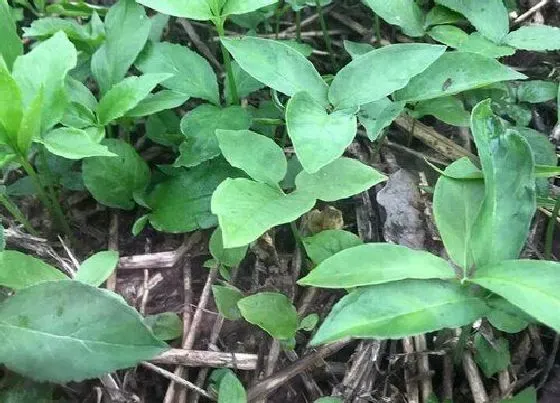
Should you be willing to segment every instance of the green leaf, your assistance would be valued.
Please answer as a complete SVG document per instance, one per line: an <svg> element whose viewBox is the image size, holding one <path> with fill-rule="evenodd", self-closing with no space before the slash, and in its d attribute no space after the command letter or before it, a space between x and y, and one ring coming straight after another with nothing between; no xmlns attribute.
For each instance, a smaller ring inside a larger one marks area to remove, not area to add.
<svg viewBox="0 0 560 403"><path fill-rule="evenodd" d="M238 301L238 306L243 317L247 321L260 327L273 337L278 339L285 340L294 336L298 326L298 318L296 310L289 298L284 295L279 293L264 292L246 297Z"/></svg>
<svg viewBox="0 0 560 403"><path fill-rule="evenodd" d="M261 89L265 87L265 84L262 83L254 78L241 68L237 62L233 60L232 65L232 71L238 94L239 98L245 98L252 93ZM229 102L231 102L231 95L229 92L229 79L226 74L226 77L224 83L225 95Z"/></svg>
<svg viewBox="0 0 560 403"><path fill-rule="evenodd" d="M153 94L149 94L146 98L139 102L137 106L130 110L126 114L127 117L137 117L148 116L162 111L179 107L185 103L189 98L189 96L182 93L170 90L163 90Z"/></svg>
<svg viewBox="0 0 560 403"><path fill-rule="evenodd" d="M341 70L337 74L331 85L329 92L329 99L334 106L339 109L360 106L380 99L406 86L411 79L424 71L445 53L445 47L440 45L418 44L397 44L387 46L370 52L352 61ZM388 64L393 67L388 69ZM409 62L414 59L414 63Z"/></svg>
<svg viewBox="0 0 560 403"><path fill-rule="evenodd" d="M469 294L467 290L456 284L439 280L405 280L380 285L358 288L341 299L333 308L313 338L311 344L317 345L349 337L385 339L396 339L444 329L460 327L470 323L485 315L488 309L483 300ZM382 301L382 303L373 303L373 301Z"/></svg>
<svg viewBox="0 0 560 403"><path fill-rule="evenodd" d="M183 333L183 323L180 317L175 312L165 312L157 314L144 317L144 323L153 333L156 338L162 341L169 341L177 339L181 337Z"/></svg>
<svg viewBox="0 0 560 403"><path fill-rule="evenodd" d="M464 15L478 31L489 39L500 44L509 31L509 18L507 9L504 5L502 0L488 0L484 2L477 0L436 0L436 3L444 6L448 8Z"/></svg>
<svg viewBox="0 0 560 403"><path fill-rule="evenodd" d="M174 111L166 110L148 117L146 121L146 136L152 141L158 144L173 148L178 148L183 141L184 137L180 130L180 120Z"/></svg>
<svg viewBox="0 0 560 403"><path fill-rule="evenodd" d="M146 15L144 9L133 0L120 0L111 7L105 19L106 39L104 43L92 57L91 70L103 94L110 90L112 86L122 80L146 44L151 27L151 21Z"/></svg>
<svg viewBox="0 0 560 403"><path fill-rule="evenodd" d="M310 174L304 171L298 174L295 181L298 192L307 194L311 197L329 202L346 198L367 190L378 183L385 181L387 177L381 174L373 168L362 163L355 159L342 157L324 167L314 174Z"/></svg>
<svg viewBox="0 0 560 403"><path fill-rule="evenodd" d="M537 80L520 82L517 91L517 97L519 102L539 103L553 100L557 97L559 86L557 82Z"/></svg>
<svg viewBox="0 0 560 403"><path fill-rule="evenodd" d="M500 331L513 334L518 333L527 327L529 323L534 322L534 319L528 315L519 308L509 302L505 299L498 296L494 296L486 300L491 309L486 316L489 322Z"/></svg>
<svg viewBox="0 0 560 403"><path fill-rule="evenodd" d="M228 179L220 184L212 196L212 212L217 215L222 233L224 247L231 248L244 246L255 240L272 227L293 221L311 209L315 203L315 199L304 193L295 192L287 195L269 185L240 178L238 179Z"/></svg>
<svg viewBox="0 0 560 403"><path fill-rule="evenodd" d="M319 264L334 255L343 250L357 246L362 245L363 241L356 235L350 232L341 230L327 230L320 232L314 236L303 238L302 241L308 256L315 264Z"/></svg>
<svg viewBox="0 0 560 403"><path fill-rule="evenodd" d="M19 129L17 133L17 138L16 143L20 153L25 154L27 153L33 141L39 140L41 132L41 127L43 114L42 107L43 109L44 92L42 87L35 98L24 112Z"/></svg>
<svg viewBox="0 0 560 403"><path fill-rule="evenodd" d="M53 400L54 385L46 383L38 383L12 373L8 374L5 374L2 380L3 386L0 392L0 400L4 403L51 403L56 400Z"/></svg>
<svg viewBox="0 0 560 403"><path fill-rule="evenodd" d="M0 41L0 56L5 62L9 70L11 70L15 59L23 53L23 44L17 33L17 30L15 22L12 17L11 9L5 0L0 0L0 32L2 35L2 41Z"/></svg>
<svg viewBox="0 0 560 403"><path fill-rule="evenodd" d="M465 109L462 101L456 97L452 96L448 96L419 102L416 106L412 115L416 118L420 118L426 115L431 115L450 125L464 127L470 127L470 114Z"/></svg>
<svg viewBox="0 0 560 403"><path fill-rule="evenodd" d="M69 278L57 269L45 263L41 260L17 251L5 250L0 253L0 285L17 290L37 284L44 281L68 279Z"/></svg>
<svg viewBox="0 0 560 403"><path fill-rule="evenodd" d="M432 28L428 33L433 39L452 47L460 51L476 53L491 58L498 58L514 54L516 50L511 47L494 43L477 32L472 33L469 35L459 28L451 25L441 25Z"/></svg>
<svg viewBox="0 0 560 403"><path fill-rule="evenodd" d="M218 403L247 403L247 396L246 392L238 378L234 375L232 371L228 371L223 377L220 382L219 386L218 399Z"/></svg>
<svg viewBox="0 0 560 403"><path fill-rule="evenodd" d="M423 12L416 2L413 0L395 0L391 1L379 0L365 0L365 4L369 6L373 11L377 15L390 24L400 26L405 34L410 36L417 37L424 35L424 21L425 17Z"/></svg>
<svg viewBox="0 0 560 403"><path fill-rule="evenodd" d="M11 76L9 72L0 65L0 128L4 128L5 134L0 139L2 143L7 143L16 145L17 139L17 134L20 127L23 114L23 109L21 93L16 82Z"/></svg>
<svg viewBox="0 0 560 403"><path fill-rule="evenodd" d="M269 184L273 186L278 184L285 176L287 171L287 162L283 151L272 139L248 130L219 130L215 132L224 158L233 166L241 169L257 182L261 182Z"/></svg>
<svg viewBox="0 0 560 403"><path fill-rule="evenodd" d="M314 401L314 403L343 403L343 402L342 398L336 397L323 397Z"/></svg>
<svg viewBox="0 0 560 403"><path fill-rule="evenodd" d="M119 258L119 253L116 251L103 251L95 254L84 261L79 268L74 279L95 287L100 286L111 274L116 269Z"/></svg>
<svg viewBox="0 0 560 403"><path fill-rule="evenodd" d="M489 343L484 336L479 333L476 333L473 340L474 352L474 359L483 372L486 378L490 378L499 372L508 368L510 361L509 344L507 340L501 337L494 340L492 344Z"/></svg>
<svg viewBox="0 0 560 403"><path fill-rule="evenodd" d="M0 331L9 343L1 343L0 348L0 361L10 369L32 379L59 383L63 383L97 377L109 372L134 366L138 362L152 358L166 349L166 345L156 339L143 323L140 315L132 308L127 305L115 294L75 281L51 281L25 288L0 304Z"/></svg>
<svg viewBox="0 0 560 403"><path fill-rule="evenodd" d="M222 264L228 266L233 267L238 265L245 257L248 249L248 245L236 248L224 248L223 246L221 229L218 227L212 234L209 243L209 249L212 256L218 261Z"/></svg>
<svg viewBox="0 0 560 403"><path fill-rule="evenodd" d="M243 294L236 288L229 286L221 286L215 285L211 287L214 297L215 302L218 309L219 313L227 319L232 320L237 320L242 317L241 312L238 307L237 304L240 300L244 298Z"/></svg>
<svg viewBox="0 0 560 403"><path fill-rule="evenodd" d="M312 63L296 50L286 44L272 40L263 39L252 37L245 37L241 39L222 39L223 44L243 69L257 80L278 91L290 96L302 91L306 91L317 102L325 108L328 104L327 93L328 89L327 85L320 75L315 69Z"/></svg>
<svg viewBox="0 0 560 403"><path fill-rule="evenodd" d="M435 187L433 202L433 208L434 218L448 254L455 263L464 269L470 269L473 264L471 245L471 235L474 223L479 213L484 196L484 183L482 179L459 179L449 176L455 171L480 173L468 158L464 157L447 167L443 175L439 177Z"/></svg>
<svg viewBox="0 0 560 403"><path fill-rule="evenodd" d="M444 260L425 251L414 250L406 247L384 243L369 243L344 250L327 259L321 263L306 276L297 282L301 285L307 285L325 288L348 288L386 283L410 278L419 279L431 279L435 278L446 279L455 278L455 273L452 267Z"/></svg>
<svg viewBox="0 0 560 403"><path fill-rule="evenodd" d="M241 130L247 130L251 125L251 117L247 110L239 106L233 106L222 109L212 105L203 104L194 109L184 116L181 122L181 131L186 138L180 147L180 155L175 162L174 166L194 167L221 154L218 138L216 136L216 130L220 129Z"/></svg>
<svg viewBox="0 0 560 403"><path fill-rule="evenodd" d="M344 48L350 55L352 59L354 59L367 53L368 53L376 48L368 43L361 43L344 40L343 42Z"/></svg>
<svg viewBox="0 0 560 403"><path fill-rule="evenodd" d="M213 15L209 0L137 0L140 4L153 9L161 13L173 16L187 18L195 20L204 21L212 19Z"/></svg>
<svg viewBox="0 0 560 403"><path fill-rule="evenodd" d="M54 129L47 133L41 141L51 153L70 159L79 159L98 156L115 157L116 155L108 150L107 146L99 144L92 139L86 131L73 128L63 127Z"/></svg>
<svg viewBox="0 0 560 403"><path fill-rule="evenodd" d="M362 105L358 113L358 119L361 125L365 127L367 132L368 138L372 141L380 141L382 137L383 131L388 126L404 111L406 103L404 102L393 102L386 98L382 98L381 100L372 102Z"/></svg>
<svg viewBox="0 0 560 403"><path fill-rule="evenodd" d="M153 190L148 196L147 201L152 210L149 215L150 222L156 230L175 233L189 232L201 228L211 228L217 224L216 217L210 212L210 201L213 193L221 182L227 178L240 176L240 172L234 169L221 159L216 159L189 170L180 169L177 175L168 178L155 186ZM243 246L244 244L235 246Z"/></svg>
<svg viewBox="0 0 560 403"><path fill-rule="evenodd" d="M453 24L464 21L464 17L460 14L453 11L446 7L437 5L427 13L425 21L425 26L428 27L436 25L445 24Z"/></svg>
<svg viewBox="0 0 560 403"><path fill-rule="evenodd" d="M509 399L504 399L499 402L501 403L537 403L537 393L535 388L533 387L528 387L521 392L516 395L516 396Z"/></svg>
<svg viewBox="0 0 560 403"><path fill-rule="evenodd" d="M207 100L217 105L220 105L220 100L217 80L216 75L210 65L203 57L184 46L177 44L173 44L166 42L161 42L148 46L136 63L137 68L144 73L153 73L157 74L164 73L172 74L173 76L162 83L164 87L174 91L182 93L191 97Z"/></svg>
<svg viewBox="0 0 560 403"><path fill-rule="evenodd" d="M150 179L150 171L145 161L141 158L133 147L121 140L113 139L105 139L102 144L108 147L109 151L118 157L93 157L84 159L82 167L84 184L98 202L107 206L127 210L133 209L135 205L133 194L144 190Z"/></svg>
<svg viewBox="0 0 560 403"><path fill-rule="evenodd" d="M46 112L42 114L42 122L41 127L44 132L60 121L68 102L68 96L65 86L65 80L68 72L77 65L77 51L64 33L60 32L49 39L39 44L30 52L17 58L14 64L12 75L18 84L22 94L24 108L28 108L33 102L41 91L43 91L42 109Z"/></svg>
<svg viewBox="0 0 560 403"><path fill-rule="evenodd" d="M329 114L325 110L320 103L316 102L311 95L306 92L298 92L289 100L286 110L286 126L297 156L302 165L307 172L314 173L341 156L347 147L352 143L357 131L357 121L355 115L348 111L335 111Z"/></svg>
<svg viewBox="0 0 560 403"><path fill-rule="evenodd" d="M560 50L560 28L538 24L526 25L513 32L509 33L505 39L505 43L518 49L533 51L545 51Z"/></svg>
<svg viewBox="0 0 560 403"><path fill-rule="evenodd" d="M130 110L136 107L142 100L146 98L157 85L171 76L170 74L146 74L139 77L128 77L112 87L100 101L97 110L99 124L104 126L117 119L124 116Z"/></svg>
<svg viewBox="0 0 560 403"><path fill-rule="evenodd" d="M278 0L227 0L221 12L221 15L224 16L235 14L244 14L255 11L258 9L278 2Z"/></svg>
<svg viewBox="0 0 560 403"><path fill-rule="evenodd" d="M298 326L298 330L302 330L307 331L309 332L314 330L318 323L319 323L320 319L319 315L315 313L313 313L304 317L300 322Z"/></svg>
<svg viewBox="0 0 560 403"><path fill-rule="evenodd" d="M502 122L494 116L490 106L490 100L479 103L473 110L472 117L471 130L478 150L485 182L485 196L478 216L473 226L471 236L471 246L475 265L479 266L496 263L503 260L517 258L526 241L531 221L536 209L534 161L530 146L521 136L511 131L505 131Z"/></svg>
<svg viewBox="0 0 560 403"><path fill-rule="evenodd" d="M446 53L437 60L423 72L410 80L407 86L395 93L396 100L417 101L452 95L460 92L485 86L497 82L512 80L525 79L525 76L491 58L468 52L455 51Z"/></svg>
<svg viewBox="0 0 560 403"><path fill-rule="evenodd" d="M547 261L523 260L505 260L499 263L478 268L470 281L490 290L506 299L539 321L559 331L560 327L560 318L557 314L560 304L560 297L557 291L560 286L560 264L555 262Z"/></svg>

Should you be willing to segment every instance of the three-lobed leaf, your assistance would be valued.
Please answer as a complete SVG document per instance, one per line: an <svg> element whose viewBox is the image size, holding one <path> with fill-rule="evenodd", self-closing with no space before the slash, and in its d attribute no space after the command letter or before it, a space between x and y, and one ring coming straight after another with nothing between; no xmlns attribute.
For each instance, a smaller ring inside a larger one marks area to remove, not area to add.
<svg viewBox="0 0 560 403"><path fill-rule="evenodd" d="M119 255L118 251L102 251L93 255L84 261L80 266L74 278L76 280L95 287L100 286L111 274L116 268L118 263Z"/></svg>

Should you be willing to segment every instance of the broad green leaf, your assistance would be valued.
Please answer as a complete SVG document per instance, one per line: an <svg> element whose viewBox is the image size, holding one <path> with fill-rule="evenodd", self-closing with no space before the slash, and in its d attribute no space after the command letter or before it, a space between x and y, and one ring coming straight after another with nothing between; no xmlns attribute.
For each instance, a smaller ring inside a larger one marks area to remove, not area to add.
<svg viewBox="0 0 560 403"><path fill-rule="evenodd" d="M111 274L116 268L118 263L119 255L118 251L102 251L91 256L82 263L79 268L74 279L95 287L100 286Z"/></svg>
<svg viewBox="0 0 560 403"><path fill-rule="evenodd" d="M177 175L168 178L155 186L153 190L147 197L148 204L152 210L149 214L149 221L155 229L166 232L179 233L193 231L200 228L211 228L217 224L216 217L210 212L210 201L213 193L221 182L227 178L240 176L240 172L234 169L221 159L215 159L189 170L181 169Z"/></svg>
<svg viewBox="0 0 560 403"><path fill-rule="evenodd" d="M556 98L559 90L559 85L557 82L537 80L520 82L517 91L517 97L520 102L538 103L553 100Z"/></svg>
<svg viewBox="0 0 560 403"><path fill-rule="evenodd" d="M470 127L470 116L469 112L465 110L463 103L459 98L452 96L448 96L419 102L415 107L414 112L411 114L416 118L420 118L426 115L431 115L450 125L464 127Z"/></svg>
<svg viewBox="0 0 560 403"><path fill-rule="evenodd" d="M133 0L120 0L111 7L105 19L106 39L104 43L92 57L91 70L103 94L110 90L112 86L122 80L144 47L150 33L151 23L150 19L146 16L144 8L139 5ZM163 70L156 73L163 73Z"/></svg>
<svg viewBox="0 0 560 403"><path fill-rule="evenodd" d="M166 345L156 339L142 321L142 317L115 294L75 281L50 281L23 289L0 304L0 331L9 343L0 344L0 361L10 369L32 379L59 383L63 383L97 377L109 372L134 366L138 362L152 358L166 349Z"/></svg>
<svg viewBox="0 0 560 403"><path fill-rule="evenodd" d="M136 204L133 197L134 193L143 191L149 182L150 178L150 171L145 161L141 158L133 147L121 140L113 139L106 139L101 143L108 147L109 151L118 157L93 157L84 159L82 167L84 184L98 202L107 206L127 210L133 209Z"/></svg>
<svg viewBox="0 0 560 403"><path fill-rule="evenodd" d="M61 120L68 102L68 96L65 86L65 80L68 72L77 65L77 51L64 33L60 32L49 39L39 44L28 53L17 58L13 67L13 76L18 84L22 94L24 108L28 108L33 102L41 91L43 91L43 110L41 127L43 131L49 129Z"/></svg>
<svg viewBox="0 0 560 403"><path fill-rule="evenodd" d="M97 113L99 124L104 126L117 119L124 116L130 110L137 106L142 100L146 98L157 85L171 76L171 74L148 74L138 77L128 77L112 87L101 99L97 108Z"/></svg>
<svg viewBox="0 0 560 403"><path fill-rule="evenodd" d="M241 313L245 320L260 327L273 337L278 339L285 340L294 336L298 326L298 318L296 310L289 298L282 294L269 292L264 292L246 297L238 301L238 306Z"/></svg>
<svg viewBox="0 0 560 403"><path fill-rule="evenodd" d="M69 278L57 269L45 263L41 260L17 251L5 250L0 253L0 285L17 290L37 284L44 281L68 279Z"/></svg>
<svg viewBox="0 0 560 403"><path fill-rule="evenodd" d="M7 132L0 141L11 143L15 145L18 131L20 127L23 114L22 96L16 81L12 78L9 72L0 65L0 126Z"/></svg>
<svg viewBox="0 0 560 403"><path fill-rule="evenodd" d="M349 337L384 339L397 339L439 330L446 328L455 328L469 324L485 315L488 309L484 301L468 293L468 290L454 283L438 280L406 280L356 289L341 299L333 308L311 341L313 345L321 344Z"/></svg>
<svg viewBox="0 0 560 403"><path fill-rule="evenodd" d="M194 167L221 154L219 143L215 133L217 129L246 130L251 126L251 117L247 110L239 106L233 106L222 109L213 105L203 104L185 115L181 121L181 131L186 138L180 147L180 155L175 162L175 166Z"/></svg>
<svg viewBox="0 0 560 403"><path fill-rule="evenodd" d="M252 37L245 37L241 39L222 39L223 44L243 69L257 80L278 91L290 96L305 90L317 102L325 108L328 104L327 93L328 89L327 85L320 75L315 69L312 63L296 50L286 44L272 40L263 39Z"/></svg>
<svg viewBox="0 0 560 403"><path fill-rule="evenodd" d="M257 182L262 182L275 186L285 177L287 170L287 162L283 150L270 138L248 130L223 130L219 129L215 131L221 151L226 160L233 166L241 169Z"/></svg>
<svg viewBox="0 0 560 403"><path fill-rule="evenodd" d="M356 235L350 232L342 230L325 230L327 231L322 231L310 237L303 238L302 241L308 256L315 264L319 264L343 250L357 246L362 245L363 241Z"/></svg>
<svg viewBox="0 0 560 403"><path fill-rule="evenodd" d="M394 0L390 1L382 0L365 0L365 4L369 6L373 11L376 14L390 24L396 25L400 27L404 33L410 36L417 37L424 35L424 23L425 17L423 12L416 2L413 0Z"/></svg>
<svg viewBox="0 0 560 403"><path fill-rule="evenodd" d="M168 110L149 116L146 121L146 136L152 141L167 147L178 148L183 141L184 137L180 129L180 119L173 111Z"/></svg>
<svg viewBox="0 0 560 403"><path fill-rule="evenodd" d="M2 38L0 42L0 56L5 62L9 70L11 70L15 59L23 53L23 44L17 33L16 25L11 13L11 9L6 0L0 0L0 31Z"/></svg>
<svg viewBox="0 0 560 403"><path fill-rule="evenodd" d="M269 185L240 178L238 179L228 179L220 184L212 196L212 212L217 215L222 233L224 247L231 248L244 246L255 240L272 227L293 221L311 209L315 203L315 198L305 193L295 192L287 195Z"/></svg>
<svg viewBox="0 0 560 403"><path fill-rule="evenodd" d="M187 18L195 20L204 21L212 19L213 15L209 0L137 0L140 4L153 9L161 13L173 16Z"/></svg>
<svg viewBox="0 0 560 403"><path fill-rule="evenodd" d="M435 40L452 47L460 51L476 53L492 58L498 58L514 54L516 49L508 46L497 44L486 38L477 32L472 33L469 35L459 28L451 25L441 25L432 28L428 33Z"/></svg>
<svg viewBox="0 0 560 403"><path fill-rule="evenodd" d="M265 87L265 85L251 76L246 71L242 69L236 61L232 61L232 71L238 94L239 98L245 98L253 92L257 91ZM231 95L229 92L229 79L226 74L226 77L224 83L225 96L231 103Z"/></svg>
<svg viewBox="0 0 560 403"><path fill-rule="evenodd" d="M537 392L535 388L531 386L525 389L512 398L502 400L498 403L537 403Z"/></svg>
<svg viewBox="0 0 560 403"><path fill-rule="evenodd" d="M354 59L363 55L375 49L375 47L368 43L361 43L344 40L343 42L344 48L350 55Z"/></svg>
<svg viewBox="0 0 560 403"><path fill-rule="evenodd" d="M335 111L329 114L308 92L298 92L289 100L286 110L286 126L297 156L302 165L307 172L314 173L341 156L347 147L352 143L357 131L357 123L356 116L350 111Z"/></svg>
<svg viewBox="0 0 560 403"><path fill-rule="evenodd" d="M381 100L372 102L362 105L358 113L358 119L361 125L365 127L369 138L372 141L380 141L384 130L388 126L404 111L406 103L404 102L393 102L386 98L382 98Z"/></svg>
<svg viewBox="0 0 560 403"><path fill-rule="evenodd" d="M98 102L97 100L88 87L81 82L71 77L72 76L67 76L65 84L66 84L66 90L69 96L71 102L80 104L86 107L90 110L96 110Z"/></svg>
<svg viewBox="0 0 560 403"><path fill-rule="evenodd" d="M136 63L137 68L144 73L166 73L174 75L162 83L163 86L171 90L179 92L194 98L200 98L219 105L219 96L218 85L216 75L210 65L203 57L184 46L177 44L173 44L166 42L161 42L148 46Z"/></svg>
<svg viewBox="0 0 560 403"><path fill-rule="evenodd" d="M87 107L77 102L73 102L68 105L62 118L60 122L63 126L71 127L78 129L85 129L97 125L97 119L93 111Z"/></svg>
<svg viewBox="0 0 560 403"><path fill-rule="evenodd" d="M546 25L535 24L521 27L517 30L510 33L506 36L505 41L508 45L512 46L518 49L533 51L551 51L560 49L560 28Z"/></svg>
<svg viewBox="0 0 560 403"><path fill-rule="evenodd" d="M534 322L534 319L520 309L503 298L496 295L486 300L491 309L486 316L489 322L496 328L501 331L514 334L520 332L527 327L529 323Z"/></svg>
<svg viewBox="0 0 560 403"><path fill-rule="evenodd" d="M228 371L223 377L220 382L219 386L218 397L218 403L247 403L247 396L246 392L238 378L234 375L232 371Z"/></svg>
<svg viewBox="0 0 560 403"><path fill-rule="evenodd" d="M498 262L503 260L517 258L526 241L531 221L536 210L534 160L529 143L515 132L504 130L503 123L493 115L489 99L479 104L473 109L471 129L479 154L485 181L485 196L478 216L473 226L471 234L471 245L474 262L477 267Z"/></svg>
<svg viewBox="0 0 560 403"><path fill-rule="evenodd" d="M221 12L221 15L224 16L235 14L244 14L255 11L260 8L274 4L278 2L278 0L227 0Z"/></svg>
<svg viewBox="0 0 560 403"><path fill-rule="evenodd" d="M223 246L221 229L218 227L212 234L209 243L209 249L212 256L223 265L233 267L238 265L245 257L247 253L248 245L236 248L224 248Z"/></svg>
<svg viewBox="0 0 560 403"><path fill-rule="evenodd" d="M447 24L453 24L464 21L464 17L460 14L451 10L445 6L435 5L426 15L425 22L425 26L428 27L436 25Z"/></svg>
<svg viewBox="0 0 560 403"><path fill-rule="evenodd" d="M363 105L373 101L377 101L406 86L412 78L423 72L443 54L446 48L440 45L418 44L398 44L386 46L370 52L352 61L341 70L337 74L331 85L329 92L329 100L337 109L350 108ZM388 64L393 67L388 69ZM409 62L414 59L414 63Z"/></svg>
<svg viewBox="0 0 560 403"><path fill-rule="evenodd" d="M148 116L162 111L179 107L185 103L189 98L189 96L182 93L171 90L163 90L153 94L149 94L146 98L139 102L137 106L130 110L126 114L127 117L137 117Z"/></svg>
<svg viewBox="0 0 560 403"><path fill-rule="evenodd" d="M171 16L164 14L157 13L150 17L151 21L151 27L149 35L148 40L152 42L161 42L164 31L168 24Z"/></svg>
<svg viewBox="0 0 560 403"><path fill-rule="evenodd" d="M502 0L487 0L483 2L476 0L436 0L436 3L444 6L448 8L464 15L478 31L489 39L500 44L509 31L509 19L508 12Z"/></svg>
<svg viewBox="0 0 560 403"><path fill-rule="evenodd" d="M473 261L471 247L471 235L474 223L479 213L484 196L484 183L482 179L459 179L448 176L456 170L463 172L475 172L480 173L468 158L464 157L447 167L443 175L439 177L435 187L433 202L433 208L434 218L447 252L451 259L462 268L468 270L472 267Z"/></svg>
<svg viewBox="0 0 560 403"><path fill-rule="evenodd" d="M557 313L560 306L560 297L557 291L560 286L560 264L556 262L529 260L504 260L499 263L478 268L470 281L479 285L501 296L527 313L534 318L558 331L560 327L560 318Z"/></svg>
<svg viewBox="0 0 560 403"><path fill-rule="evenodd" d="M24 112L19 129L17 133L17 138L16 143L20 153L27 153L32 143L40 138L43 113L43 109L44 93L43 88L41 88L33 101L32 101Z"/></svg>
<svg viewBox="0 0 560 403"><path fill-rule="evenodd" d="M423 72L410 80L407 86L395 93L395 99L405 101L417 101L452 95L464 91L481 87L498 82L512 80L525 79L525 76L491 58L468 52L455 51L446 53L437 60Z"/></svg>
<svg viewBox="0 0 560 403"><path fill-rule="evenodd" d="M64 32L67 36L76 46L80 50L90 54L94 52L104 39L104 35L100 35L95 32L91 32L91 29L86 25L80 25L77 21L55 17L43 17L32 22L31 26L23 28L23 37L28 38L35 38L41 40L45 40L60 31Z"/></svg>
<svg viewBox="0 0 560 403"><path fill-rule="evenodd" d="M116 155L108 150L107 146L95 142L84 130L65 127L52 130L45 135L41 141L51 153L70 159L80 159L88 157L116 157Z"/></svg>
<svg viewBox="0 0 560 403"><path fill-rule="evenodd" d="M171 341L180 338L183 333L183 323L180 317L175 312L164 312L158 314L146 316L144 319L144 323L153 333L156 338L162 341Z"/></svg>
<svg viewBox="0 0 560 403"><path fill-rule="evenodd" d="M325 288L348 288L386 283L410 278L419 279L431 279L435 278L446 279L455 278L455 271L446 261L428 252L415 250L406 247L384 243L369 243L344 250L325 260L321 263L306 276L297 282L301 285L307 285Z"/></svg>
<svg viewBox="0 0 560 403"><path fill-rule="evenodd" d="M242 316L237 304L244 296L238 289L230 286L222 286L214 285L212 287L212 291L216 305L218 309L219 313L227 319L232 320L239 320Z"/></svg>
<svg viewBox="0 0 560 403"><path fill-rule="evenodd" d="M486 378L490 378L499 372L506 369L509 365L511 360L509 350L509 344L507 340L501 337L496 339L490 344L480 333L476 333L473 340L474 354L474 359L484 374Z"/></svg>
<svg viewBox="0 0 560 403"><path fill-rule="evenodd" d="M324 167L314 174L310 174L304 171L297 175L295 182L296 186L298 192L307 194L311 197L329 202L346 198L367 190L378 183L385 181L388 178L371 167L364 164L355 159L342 157Z"/></svg>

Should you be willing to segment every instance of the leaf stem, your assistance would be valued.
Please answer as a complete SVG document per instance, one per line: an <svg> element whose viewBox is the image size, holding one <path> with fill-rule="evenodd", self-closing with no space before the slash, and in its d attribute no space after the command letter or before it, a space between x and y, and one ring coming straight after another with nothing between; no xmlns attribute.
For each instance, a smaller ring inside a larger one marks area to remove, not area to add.
<svg viewBox="0 0 560 403"><path fill-rule="evenodd" d="M376 41L379 46L381 43L380 23L380 19L378 15L376 14L375 13L374 19L375 25Z"/></svg>
<svg viewBox="0 0 560 403"><path fill-rule="evenodd" d="M560 196L558 196L553 209L552 214L547 225L545 244L545 250L544 255L546 260L551 260L552 256L552 247L555 229L557 223L557 219L560 211Z"/></svg>
<svg viewBox="0 0 560 403"><path fill-rule="evenodd" d="M335 57L333 52L331 39L328 30L324 16L323 9L320 0L315 0L316 5L319 15L320 24L322 29L325 43L330 56L331 62L336 71L337 65Z"/></svg>
<svg viewBox="0 0 560 403"><path fill-rule="evenodd" d="M223 58L224 65L226 69L228 81L231 103L235 105L239 104L239 98L236 85L235 80L233 73L231 61L231 56L228 51L225 47L222 42L220 42L221 50ZM224 26L225 20L220 18L215 24L220 39L225 37ZM226 101L229 105L230 103Z"/></svg>
<svg viewBox="0 0 560 403"><path fill-rule="evenodd" d="M24 215L17 205L11 201L7 195L3 193L0 193L0 204L2 204L15 219L16 221L20 222L31 235L35 236L39 235L37 231L33 228L31 224Z"/></svg>
<svg viewBox="0 0 560 403"><path fill-rule="evenodd" d="M296 40L297 42L301 42L301 10L299 10L295 12L296 33Z"/></svg>

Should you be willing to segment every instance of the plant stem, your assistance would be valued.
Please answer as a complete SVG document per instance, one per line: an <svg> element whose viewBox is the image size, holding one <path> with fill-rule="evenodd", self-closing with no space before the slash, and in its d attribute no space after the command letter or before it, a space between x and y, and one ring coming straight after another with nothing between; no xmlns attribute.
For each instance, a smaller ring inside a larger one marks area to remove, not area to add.
<svg viewBox="0 0 560 403"><path fill-rule="evenodd" d="M301 10L299 10L295 12L296 33L296 40L297 42L301 42Z"/></svg>
<svg viewBox="0 0 560 403"><path fill-rule="evenodd" d="M0 193L0 202L8 211L14 217L16 221L20 222L31 235L35 236L39 235L37 231L33 228L31 224L20 210L15 203L12 202L6 194Z"/></svg>
<svg viewBox="0 0 560 403"><path fill-rule="evenodd" d="M545 244L545 250L544 255L546 260L551 260L552 256L552 248L555 229L557 223L557 219L560 211L560 196L558 196L553 209L552 214L550 218L547 226Z"/></svg>
<svg viewBox="0 0 560 403"><path fill-rule="evenodd" d="M323 9L321 5L320 0L315 0L316 5L319 15L320 23L323 33L324 40L328 51L330 56L331 62L335 70L337 69L337 65L335 57L333 52L331 39L328 30L324 16Z"/></svg>
<svg viewBox="0 0 560 403"><path fill-rule="evenodd" d="M239 98L236 85L231 63L231 57L228 51L222 43L220 43L223 60L227 73L229 90L230 94L231 104L235 105L239 104ZM221 18L215 25L218 32L220 38L225 38L224 27L225 20ZM228 101L228 105L230 104Z"/></svg>
<svg viewBox="0 0 560 403"><path fill-rule="evenodd" d="M376 41L379 46L381 43L380 23L380 19L378 15L376 13L374 17L375 25Z"/></svg>

